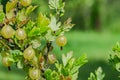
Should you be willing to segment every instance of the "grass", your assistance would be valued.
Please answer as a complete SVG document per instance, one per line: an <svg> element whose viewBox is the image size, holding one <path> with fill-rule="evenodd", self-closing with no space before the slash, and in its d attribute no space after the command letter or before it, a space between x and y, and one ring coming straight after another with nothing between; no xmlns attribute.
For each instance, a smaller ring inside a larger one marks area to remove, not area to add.
<svg viewBox="0 0 120 80"><path fill-rule="evenodd" d="M120 42L120 37L119 37L120 35L118 34L106 32L99 33L97 32L85 32L75 31L71 31L73 32L69 32L66 34L67 40L68 38L68 42L67 44L64 48L63 51L60 51L59 47L54 43L52 44L56 47L54 47L54 51L53 51L57 56L58 57L60 58L62 53L66 53L72 50L73 52L74 50L74 56L76 57L80 57L78 56L85 54L83 53L87 54L89 62L89 63L84 66L80 69L80 73L79 78L78 80L87 80L87 76L88 77L90 72L95 70L97 67L102 66L103 68L103 69L107 75L106 76L105 80L117 80L117 75L116 71L111 69L110 67L111 67L110 65L106 64L108 61L109 54L112 53L112 47L117 41ZM0 80L24 80L24 78L25 76L23 71L17 70L16 72L16 68L13 67L13 71L9 72L8 70L7 72L7 69L1 66L0 67ZM113 76L110 76L111 75Z"/></svg>
<svg viewBox="0 0 120 80"><path fill-rule="evenodd" d="M59 57L62 54L60 53L65 53L71 50L74 51L74 56L77 57L85 53L86 55L87 53L88 59L92 60L95 59L93 60L97 59L102 60L100 59L105 60L107 60L109 56L109 55L112 51L112 47L115 43L116 45L116 42L120 42L120 37L119 37L120 35L118 34L106 32L99 33L97 32L84 32L72 31L74 32L70 32L66 34L68 41L67 45L65 46L63 51L60 51L59 47L55 47L54 52L55 50L56 55L57 53Z"/></svg>

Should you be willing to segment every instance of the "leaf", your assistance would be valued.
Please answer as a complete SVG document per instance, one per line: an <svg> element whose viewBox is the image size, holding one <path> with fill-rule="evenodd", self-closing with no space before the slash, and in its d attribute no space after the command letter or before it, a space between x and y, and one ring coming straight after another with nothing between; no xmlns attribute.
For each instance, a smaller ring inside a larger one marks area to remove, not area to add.
<svg viewBox="0 0 120 80"><path fill-rule="evenodd" d="M115 66L117 71L120 72L120 62L115 65L117 66Z"/></svg>
<svg viewBox="0 0 120 80"><path fill-rule="evenodd" d="M40 35L40 29L36 27L33 27L31 31L29 32L28 36L31 37Z"/></svg>
<svg viewBox="0 0 120 80"><path fill-rule="evenodd" d="M52 70L50 69L45 70L45 73L44 73L46 80L51 80L51 76Z"/></svg>
<svg viewBox="0 0 120 80"><path fill-rule="evenodd" d="M64 66L66 66L67 65L69 60L72 58L73 54L72 50L71 52L67 53L67 55L66 57L63 53L62 57L62 61Z"/></svg>
<svg viewBox="0 0 120 80"><path fill-rule="evenodd" d="M90 78L89 76L88 80L96 80L96 75L95 77L94 73L90 73Z"/></svg>
<svg viewBox="0 0 120 80"><path fill-rule="evenodd" d="M95 75L94 73L90 73L90 78L89 76L88 80L103 80L105 76L105 74L103 72L101 67L97 67L99 68L95 71Z"/></svg>
<svg viewBox="0 0 120 80"><path fill-rule="evenodd" d="M70 18L69 18L64 22L63 29L64 31L68 31L75 25L71 23L72 19Z"/></svg>
<svg viewBox="0 0 120 80"><path fill-rule="evenodd" d="M50 27L52 31L57 31L61 25L60 21L58 24L56 19L55 16L52 16L51 19L51 23L50 21L49 27Z"/></svg>
<svg viewBox="0 0 120 80"><path fill-rule="evenodd" d="M22 9L22 10L18 12L17 19L20 21L24 21L28 18L27 17L25 14L25 9Z"/></svg>
<svg viewBox="0 0 120 80"><path fill-rule="evenodd" d="M59 0L49 0L49 5L50 9L59 9L57 8L61 5L59 5Z"/></svg>
<svg viewBox="0 0 120 80"><path fill-rule="evenodd" d="M80 67L84 65L84 64L88 62L87 57L88 56L84 55L80 57L76 60L74 65L76 66L80 66Z"/></svg>
<svg viewBox="0 0 120 80"><path fill-rule="evenodd" d="M101 67L97 67L99 68L95 71L96 77L97 75L97 80L104 80L102 79L106 76L105 75L103 72Z"/></svg>
<svg viewBox="0 0 120 80"><path fill-rule="evenodd" d="M6 5L6 11L7 13L14 8L17 4L18 0L11 0L13 1L8 1Z"/></svg>
<svg viewBox="0 0 120 80"><path fill-rule="evenodd" d="M55 10L57 15L62 16L63 16L65 11L64 12L65 2L61 0L49 0L49 5L50 9L54 9Z"/></svg>
<svg viewBox="0 0 120 80"><path fill-rule="evenodd" d="M36 40L32 40L31 43L33 48L36 49L41 46L41 43L39 39L34 39Z"/></svg>
<svg viewBox="0 0 120 80"><path fill-rule="evenodd" d="M7 19L10 19L14 17L15 15L14 14L14 10L10 10L8 14L7 12L6 15Z"/></svg>
<svg viewBox="0 0 120 80"><path fill-rule="evenodd" d="M3 12L0 12L0 23L2 23L4 21L5 15Z"/></svg>
<svg viewBox="0 0 120 80"><path fill-rule="evenodd" d="M0 12L3 12L3 5L0 4Z"/></svg>
<svg viewBox="0 0 120 80"><path fill-rule="evenodd" d="M55 35L54 37L51 33L51 30L48 30L47 35L46 33L45 38L49 41L54 41L55 39Z"/></svg>
<svg viewBox="0 0 120 80"><path fill-rule="evenodd" d="M38 17L37 27L39 27L40 31L40 33L43 33L47 31L48 30L48 26L50 22L48 18L44 15L41 13L40 13Z"/></svg>
<svg viewBox="0 0 120 80"><path fill-rule="evenodd" d="M17 63L17 68L22 69L23 69L23 63L20 59Z"/></svg>
<svg viewBox="0 0 120 80"><path fill-rule="evenodd" d="M34 22L30 20L26 25L25 30L28 35L29 33L35 25L35 22Z"/></svg>
<svg viewBox="0 0 120 80"><path fill-rule="evenodd" d="M60 9L62 11L65 5L65 3L61 0L49 0L49 5L50 9Z"/></svg>
<svg viewBox="0 0 120 80"><path fill-rule="evenodd" d="M78 70L76 73L72 74L72 80L77 80L78 76Z"/></svg>
<svg viewBox="0 0 120 80"><path fill-rule="evenodd" d="M36 6L29 6L26 10L25 15L28 15L38 7Z"/></svg>

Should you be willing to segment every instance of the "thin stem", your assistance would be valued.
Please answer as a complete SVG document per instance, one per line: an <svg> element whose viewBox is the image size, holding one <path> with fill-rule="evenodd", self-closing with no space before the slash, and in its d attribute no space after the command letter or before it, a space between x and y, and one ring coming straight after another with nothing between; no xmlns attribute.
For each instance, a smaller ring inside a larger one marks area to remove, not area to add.
<svg viewBox="0 0 120 80"><path fill-rule="evenodd" d="M11 48L1 40L0 39L0 43L1 43L7 48L10 50Z"/></svg>

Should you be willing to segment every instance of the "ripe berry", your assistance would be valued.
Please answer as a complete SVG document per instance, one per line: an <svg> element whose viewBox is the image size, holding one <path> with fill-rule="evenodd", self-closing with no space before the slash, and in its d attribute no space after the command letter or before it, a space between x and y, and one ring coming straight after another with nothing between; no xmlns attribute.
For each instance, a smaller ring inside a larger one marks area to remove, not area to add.
<svg viewBox="0 0 120 80"><path fill-rule="evenodd" d="M12 37L14 34L14 29L12 29L12 27L8 25L6 25L2 28L1 32L2 36L7 39Z"/></svg>
<svg viewBox="0 0 120 80"><path fill-rule="evenodd" d="M24 29L18 29L17 31L16 29L15 36L18 40L23 40L27 37L26 33Z"/></svg>
<svg viewBox="0 0 120 80"><path fill-rule="evenodd" d="M39 79L40 77L40 70L39 69L31 68L33 69L29 69L29 77L33 80Z"/></svg>
<svg viewBox="0 0 120 80"><path fill-rule="evenodd" d="M31 47L33 46L30 46L24 50L24 54L23 55L25 59L30 60L34 58L35 54L35 52L33 48Z"/></svg>
<svg viewBox="0 0 120 80"><path fill-rule="evenodd" d="M56 39L56 44L61 47L66 45L67 41L66 37L64 36L58 36Z"/></svg>
<svg viewBox="0 0 120 80"><path fill-rule="evenodd" d="M9 57L5 56L7 57L2 57L2 64L7 67L9 67L11 64L10 60L9 62Z"/></svg>

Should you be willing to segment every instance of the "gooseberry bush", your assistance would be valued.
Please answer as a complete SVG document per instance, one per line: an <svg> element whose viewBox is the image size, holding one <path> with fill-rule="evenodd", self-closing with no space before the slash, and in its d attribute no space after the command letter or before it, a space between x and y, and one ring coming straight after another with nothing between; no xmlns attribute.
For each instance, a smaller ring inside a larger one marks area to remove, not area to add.
<svg viewBox="0 0 120 80"><path fill-rule="evenodd" d="M69 18L65 21L63 22L62 23L61 18L64 14L65 10L64 11L65 3L65 2L61 0L48 0L48 5L50 9L50 13L45 14L41 12L40 11L37 17L32 17L31 14L36 9L40 6L38 5L32 5L32 0L9 0L4 7L1 3L0 8L0 49L1 61L4 66L8 68L8 70L12 70L11 67L12 65L16 65L17 68L20 69L24 70L26 72L26 76L25 79L28 80L77 80L79 71L79 68L82 66L87 62L86 55L84 55L78 58L74 58L73 56L73 52L71 51L66 54L62 54L62 58L60 59L56 58L56 57L53 51L54 45L52 44L56 43L59 46L62 51L64 47L67 43L67 39L64 35L64 33L68 31L75 25L71 23L71 18ZM55 53L58 54L59 52ZM36 15L35 12L34 15Z"/></svg>
<svg viewBox="0 0 120 80"><path fill-rule="evenodd" d="M110 54L109 62L119 73L120 71L120 45L118 41L117 44L113 46L113 50L112 48L113 52L113 54ZM120 76L119 77L120 79Z"/></svg>

